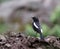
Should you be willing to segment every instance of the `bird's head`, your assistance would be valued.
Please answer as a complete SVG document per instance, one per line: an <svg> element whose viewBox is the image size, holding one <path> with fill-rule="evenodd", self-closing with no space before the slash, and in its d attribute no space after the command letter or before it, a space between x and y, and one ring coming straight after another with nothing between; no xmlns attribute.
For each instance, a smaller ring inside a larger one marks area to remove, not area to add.
<svg viewBox="0 0 60 49"><path fill-rule="evenodd" d="M33 21L35 22L39 22L39 19L36 17L32 17Z"/></svg>

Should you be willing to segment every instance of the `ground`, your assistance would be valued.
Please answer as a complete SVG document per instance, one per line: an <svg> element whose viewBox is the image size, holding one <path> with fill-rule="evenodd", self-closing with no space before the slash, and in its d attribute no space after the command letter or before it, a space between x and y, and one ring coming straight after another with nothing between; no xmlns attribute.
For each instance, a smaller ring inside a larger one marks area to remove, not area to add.
<svg viewBox="0 0 60 49"><path fill-rule="evenodd" d="M5 35L0 35L0 49L60 49L60 38L59 37L49 36L44 38L44 40L42 40L39 38L28 36L26 36L26 35L22 33L9 32L7 33L3 34Z"/></svg>

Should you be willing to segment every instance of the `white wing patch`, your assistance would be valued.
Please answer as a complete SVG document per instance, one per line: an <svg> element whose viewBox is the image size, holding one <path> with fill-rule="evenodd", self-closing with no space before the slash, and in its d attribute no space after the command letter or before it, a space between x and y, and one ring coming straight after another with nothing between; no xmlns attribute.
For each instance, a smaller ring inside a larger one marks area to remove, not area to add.
<svg viewBox="0 0 60 49"><path fill-rule="evenodd" d="M34 26L37 28L39 28L36 24L34 21Z"/></svg>
<svg viewBox="0 0 60 49"><path fill-rule="evenodd" d="M37 28L39 28L36 24L34 21L34 26ZM43 32L43 30L41 29L42 34Z"/></svg>

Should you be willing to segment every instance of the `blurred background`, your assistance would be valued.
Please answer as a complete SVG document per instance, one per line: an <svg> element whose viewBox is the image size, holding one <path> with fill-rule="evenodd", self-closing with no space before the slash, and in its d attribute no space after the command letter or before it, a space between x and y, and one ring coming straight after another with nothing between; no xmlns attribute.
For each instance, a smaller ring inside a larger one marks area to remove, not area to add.
<svg viewBox="0 0 60 49"><path fill-rule="evenodd" d="M52 35L60 37L60 0L0 0L0 34L10 31L19 32L23 32L30 36L36 36L36 33L33 29L32 26L31 22L32 24L32 18L30 18L34 16L38 17L41 24L41 26L43 30L43 35L46 36ZM38 37L39 37L39 33L37 36Z"/></svg>

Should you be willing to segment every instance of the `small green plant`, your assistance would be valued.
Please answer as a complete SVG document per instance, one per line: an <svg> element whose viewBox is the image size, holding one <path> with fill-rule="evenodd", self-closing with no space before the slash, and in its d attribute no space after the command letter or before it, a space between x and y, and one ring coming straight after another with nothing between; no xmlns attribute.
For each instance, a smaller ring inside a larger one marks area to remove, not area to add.
<svg viewBox="0 0 60 49"><path fill-rule="evenodd" d="M55 10L52 14L51 17L51 22L55 25L51 28L50 32L52 35L59 36L60 38L60 6L57 6Z"/></svg>
<svg viewBox="0 0 60 49"><path fill-rule="evenodd" d="M6 32L8 28L6 24L1 24L0 22L0 34L3 33L5 33Z"/></svg>

